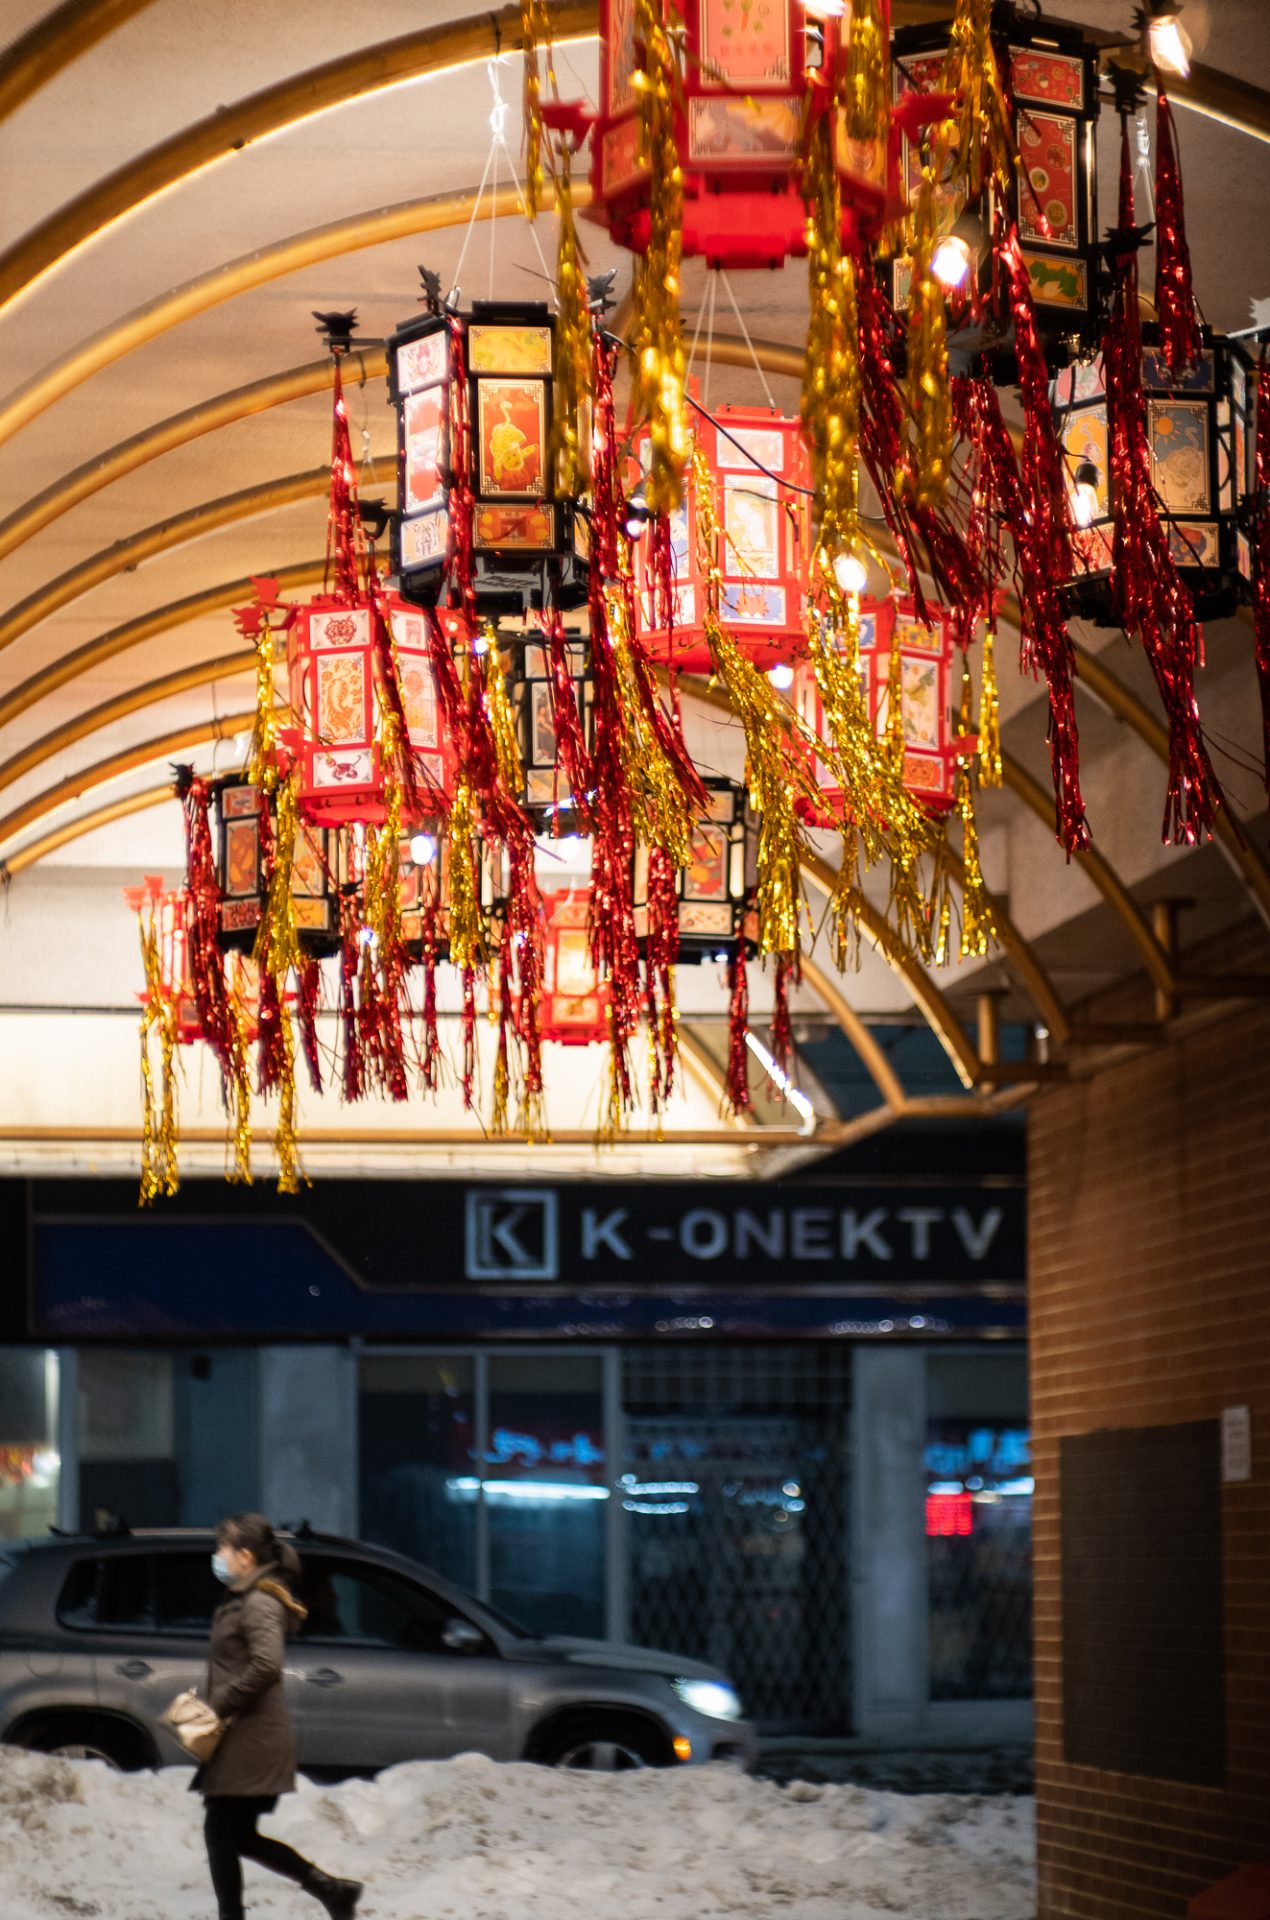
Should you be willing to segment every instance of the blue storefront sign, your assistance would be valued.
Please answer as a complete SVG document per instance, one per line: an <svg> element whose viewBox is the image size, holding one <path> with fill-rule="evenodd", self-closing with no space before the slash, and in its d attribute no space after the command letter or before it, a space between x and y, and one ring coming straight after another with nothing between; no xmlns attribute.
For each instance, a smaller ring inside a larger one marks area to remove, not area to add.
<svg viewBox="0 0 1270 1920"><path fill-rule="evenodd" d="M288 1202L271 1193L192 1181L166 1209L138 1215L131 1192L107 1183L34 1183L31 1192L27 1332L48 1341L88 1338L431 1338L816 1337L1016 1335L1024 1329L1024 1188L1013 1178L954 1184L884 1182L702 1188L701 1183L489 1182L373 1183L330 1180Z"/></svg>

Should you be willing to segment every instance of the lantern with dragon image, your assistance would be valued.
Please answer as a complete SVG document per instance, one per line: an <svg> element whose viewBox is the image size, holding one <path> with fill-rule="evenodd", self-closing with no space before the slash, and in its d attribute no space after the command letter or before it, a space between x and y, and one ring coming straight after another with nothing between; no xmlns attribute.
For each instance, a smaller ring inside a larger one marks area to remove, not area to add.
<svg viewBox="0 0 1270 1920"><path fill-rule="evenodd" d="M912 598L893 596L881 601L859 602L859 669L867 707L879 740L901 739L891 723L891 688L895 672L899 677L904 787L929 815L944 816L956 805L957 762L975 751L977 739L956 735L952 710L954 645L951 614L926 601L929 624L919 616ZM813 664L807 660L796 667L791 699L805 732L795 739L820 791L819 808L800 801L800 810L810 815L819 827L840 825L845 796L806 737L825 738L826 716Z"/></svg>
<svg viewBox="0 0 1270 1920"><path fill-rule="evenodd" d="M677 961L681 964L699 964L712 960L727 962L735 953L738 940L745 939L751 957L754 952L754 892L757 874L757 820L741 784L720 777L705 778L708 805L693 826L688 863L676 876L677 922ZM649 851L641 845L635 854L633 891L636 932L643 956L649 939Z"/></svg>
<svg viewBox="0 0 1270 1920"><path fill-rule="evenodd" d="M293 741L298 767L297 799L303 816L330 824L383 822L387 779L383 748L383 695L381 665L386 649L381 623L388 622L408 748L424 800L442 801L453 790L454 754L440 714L425 615L393 594L382 591L350 599L323 595L297 606L288 629L287 654L290 705L297 723Z"/></svg>
<svg viewBox="0 0 1270 1920"><path fill-rule="evenodd" d="M813 89L820 86L826 104L835 97L835 74L846 62L851 23L841 7L782 0L741 7L724 0L645 0L678 58L673 86L674 143L683 183L682 253L724 268L771 268L806 252L806 217L800 178L804 123ZM654 160L640 142L641 0L599 0L600 112L592 130L591 202L585 216L603 224L617 243L641 255L648 252L657 184ZM850 139L840 112L833 143L844 212L866 235L878 231L893 195L895 172L885 126L869 139ZM882 0L879 23L870 23L884 42L890 7Z"/></svg>
<svg viewBox="0 0 1270 1920"><path fill-rule="evenodd" d="M1030 280L1038 331L1047 348L1070 342L1092 347L1100 327L1095 127L1099 112L1097 47L1078 28L1041 17L1007 0L996 0L991 9L990 57L997 61L1010 110L1008 131L1019 160L1007 166L1009 193L989 179L970 202L944 180L935 182L938 235L931 264L950 301L950 346L970 352L1011 345L1006 330L988 310L995 289L992 243L1002 228L1017 225L1021 254ZM950 21L897 29L892 42L892 81L898 115L912 93L938 94L949 81L946 66L951 40ZM900 140L904 188L912 202L941 128L936 122L927 147L906 132ZM890 265L890 291L896 307L908 307L912 260L902 254Z"/></svg>
<svg viewBox="0 0 1270 1920"><path fill-rule="evenodd" d="M393 565L404 598L420 607L434 607L449 597L463 569L456 564L455 541L468 539L476 606L482 614L518 613L531 605L579 606L586 600L585 524L573 500L556 492L551 456L556 343L555 320L545 304L477 302L466 315L443 308L432 276L425 275L430 310L400 328L388 343L391 399L397 415L399 507L393 534Z"/></svg>
<svg viewBox="0 0 1270 1920"><path fill-rule="evenodd" d="M173 1010L175 1038L181 1046L209 1039L200 1015L189 964L188 937L189 898L185 890L166 888L160 876L146 875L141 884L123 889L124 900L133 913L153 924L159 990ZM244 1040L254 1041L259 1000L259 977L254 963L249 956L238 956L229 984L245 1016ZM149 1005L151 990L149 986L137 996L143 1006Z"/></svg>
<svg viewBox="0 0 1270 1920"><path fill-rule="evenodd" d="M218 944L226 951L250 952L255 946L267 899L267 853L273 837L276 801L241 772L210 782L215 811L214 845L219 896ZM291 888L291 912L302 952L317 959L337 952L340 944L339 894L352 877L354 854L352 830L313 825L300 818L296 825Z"/></svg>
<svg viewBox="0 0 1270 1920"><path fill-rule="evenodd" d="M1251 553L1240 515L1254 486L1256 372L1243 344L1204 328L1198 362L1180 374L1171 373L1159 348L1157 329L1143 325L1142 380L1151 471L1171 552L1201 620L1230 615L1252 577ZM1055 379L1052 390L1055 418L1064 453L1081 570L1070 586L1076 611L1100 625L1118 625L1112 586L1116 478L1111 464L1107 403L1101 358L1066 367Z"/></svg>
<svg viewBox="0 0 1270 1920"><path fill-rule="evenodd" d="M811 549L810 471L799 423L770 409L722 406L713 416L698 415L696 434L713 489L715 517L720 530L721 618L743 653L764 669L792 661L805 647L805 613ZM634 541L638 631L657 663L698 674L713 668L705 632L706 591L698 536L695 467L686 476L683 504L670 513L672 604L669 625L653 593L654 560L647 537ZM641 481L628 501L628 530L640 536L646 519ZM647 435L636 441L637 456L646 457Z"/></svg>
<svg viewBox="0 0 1270 1920"><path fill-rule="evenodd" d="M524 782L521 800L531 819L538 825L552 818L565 823L576 812L575 797L570 791L558 748L556 725L556 688L548 645L531 638L513 643L508 681ZM564 668L588 761L594 748L594 712L589 643L581 634L564 635Z"/></svg>

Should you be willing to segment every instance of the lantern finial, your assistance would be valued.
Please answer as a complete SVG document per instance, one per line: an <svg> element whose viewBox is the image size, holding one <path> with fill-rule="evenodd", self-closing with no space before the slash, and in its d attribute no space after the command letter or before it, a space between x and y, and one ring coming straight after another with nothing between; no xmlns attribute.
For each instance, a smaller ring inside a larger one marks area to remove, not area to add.
<svg viewBox="0 0 1270 1920"><path fill-rule="evenodd" d="M357 323L357 313L355 309L346 311L332 311L326 312L311 310L313 317L319 324L319 331L331 352L336 354L351 351Z"/></svg>

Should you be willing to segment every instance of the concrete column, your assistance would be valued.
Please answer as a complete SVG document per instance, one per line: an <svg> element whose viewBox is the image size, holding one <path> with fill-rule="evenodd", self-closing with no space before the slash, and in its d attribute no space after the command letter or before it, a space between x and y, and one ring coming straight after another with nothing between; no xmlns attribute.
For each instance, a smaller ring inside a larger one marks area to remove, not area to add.
<svg viewBox="0 0 1270 1920"><path fill-rule="evenodd" d="M850 1567L853 1591L854 1704L857 1732L869 1737L907 1739L922 1733L928 1716L928 1582L924 1525L925 1359L920 1347L858 1347L853 1354L853 1457Z"/></svg>
<svg viewBox="0 0 1270 1920"><path fill-rule="evenodd" d="M275 1522L297 1525L306 1520L317 1530L352 1536L356 1533L358 1508L357 1356L346 1347L298 1347L262 1347L259 1356L259 1483L262 1510Z"/></svg>

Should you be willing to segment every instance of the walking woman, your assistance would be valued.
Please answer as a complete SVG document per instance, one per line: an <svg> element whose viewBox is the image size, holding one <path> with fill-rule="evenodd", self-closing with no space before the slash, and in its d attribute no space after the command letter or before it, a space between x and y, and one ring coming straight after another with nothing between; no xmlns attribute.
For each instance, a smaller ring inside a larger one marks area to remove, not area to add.
<svg viewBox="0 0 1270 1920"><path fill-rule="evenodd" d="M273 1811L279 1795L294 1790L295 1748L283 1687L284 1637L305 1619L305 1610L290 1590L300 1564L292 1549L277 1541L270 1523L260 1514L242 1514L221 1522L212 1571L231 1591L213 1617L207 1700L227 1727L213 1755L198 1769L192 1787L205 1797L205 1840L220 1920L244 1920L241 1861L248 1858L292 1880L316 1898L334 1920L350 1920L362 1891L360 1883L328 1876L285 1844L257 1833L259 1815Z"/></svg>

